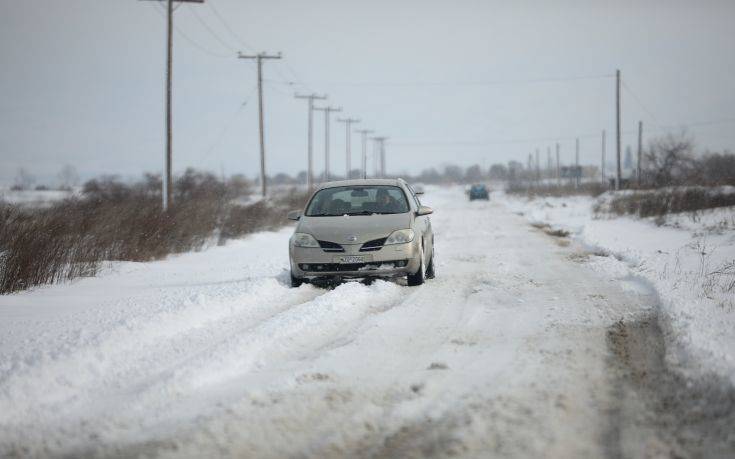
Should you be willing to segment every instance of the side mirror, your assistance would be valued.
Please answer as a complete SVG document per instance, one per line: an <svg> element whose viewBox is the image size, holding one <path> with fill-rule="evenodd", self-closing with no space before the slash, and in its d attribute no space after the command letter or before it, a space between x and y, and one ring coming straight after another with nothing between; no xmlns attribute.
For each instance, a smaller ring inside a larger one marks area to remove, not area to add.
<svg viewBox="0 0 735 459"><path fill-rule="evenodd" d="M417 211L416 214L418 216L423 216L428 215L433 213L433 209L427 206L420 206Z"/></svg>
<svg viewBox="0 0 735 459"><path fill-rule="evenodd" d="M296 210L292 210L294 211L290 211L287 215L287 218L290 220L297 221L300 219L301 215L301 211Z"/></svg>

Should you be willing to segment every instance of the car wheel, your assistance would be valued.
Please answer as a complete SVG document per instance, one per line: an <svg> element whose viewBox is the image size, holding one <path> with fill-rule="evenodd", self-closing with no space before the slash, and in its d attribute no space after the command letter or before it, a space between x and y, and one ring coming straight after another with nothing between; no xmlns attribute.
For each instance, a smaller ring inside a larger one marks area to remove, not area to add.
<svg viewBox="0 0 735 459"><path fill-rule="evenodd" d="M295 277L292 272L290 276L291 282L291 287L293 287L295 288L300 286L304 283L303 279L296 277Z"/></svg>
<svg viewBox="0 0 735 459"><path fill-rule="evenodd" d="M423 284L425 280L425 268L424 261L423 250L422 248L420 259L420 265L418 270L416 273L407 275L407 282L408 286L418 286Z"/></svg>
<svg viewBox="0 0 735 459"><path fill-rule="evenodd" d="M434 279L435 277L435 273L434 254L432 249L432 255L426 270L425 278L428 279Z"/></svg>

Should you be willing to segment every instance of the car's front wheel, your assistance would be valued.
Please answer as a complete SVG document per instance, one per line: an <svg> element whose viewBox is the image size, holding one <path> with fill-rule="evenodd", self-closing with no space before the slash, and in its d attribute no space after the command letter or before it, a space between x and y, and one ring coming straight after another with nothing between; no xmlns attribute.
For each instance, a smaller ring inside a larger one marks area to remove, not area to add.
<svg viewBox="0 0 735 459"><path fill-rule="evenodd" d="M424 263L423 249L422 248L420 259L420 264L419 268L416 273L407 275L407 282L408 286L418 286L423 284L425 280L426 276L426 271Z"/></svg>
<svg viewBox="0 0 735 459"><path fill-rule="evenodd" d="M290 277L291 283L291 287L295 287L294 288L301 286L303 283L303 279L299 278L294 276L292 272L291 271Z"/></svg>
<svg viewBox="0 0 735 459"><path fill-rule="evenodd" d="M435 277L435 271L434 254L432 249L432 255L428 265L427 266L425 276L426 279L434 279Z"/></svg>

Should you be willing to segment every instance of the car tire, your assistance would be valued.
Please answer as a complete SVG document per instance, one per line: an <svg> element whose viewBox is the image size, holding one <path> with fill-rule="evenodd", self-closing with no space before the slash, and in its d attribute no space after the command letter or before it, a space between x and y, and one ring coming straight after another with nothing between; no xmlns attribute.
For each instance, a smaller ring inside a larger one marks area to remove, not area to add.
<svg viewBox="0 0 735 459"><path fill-rule="evenodd" d="M418 286L423 284L425 280L425 269L424 264L423 249L420 258L420 264L419 268L416 273L407 275L407 282L408 286Z"/></svg>
<svg viewBox="0 0 735 459"><path fill-rule="evenodd" d="M435 277L435 273L434 254L432 249L432 255L426 270L425 278L428 279L434 279Z"/></svg>
<svg viewBox="0 0 735 459"><path fill-rule="evenodd" d="M291 283L291 287L295 288L300 287L303 283L304 282L303 279L296 277L291 272L290 277Z"/></svg>

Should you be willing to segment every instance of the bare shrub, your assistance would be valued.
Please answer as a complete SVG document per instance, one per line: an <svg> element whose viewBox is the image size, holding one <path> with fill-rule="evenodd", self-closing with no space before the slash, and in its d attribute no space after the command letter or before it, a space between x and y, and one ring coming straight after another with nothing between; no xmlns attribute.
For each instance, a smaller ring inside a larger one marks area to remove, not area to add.
<svg viewBox="0 0 735 459"><path fill-rule="evenodd" d="M658 188L668 186L687 184L695 174L693 141L683 133L678 135L670 134L653 140L643 155L642 159L643 165L641 177L641 181L645 186Z"/></svg>
<svg viewBox="0 0 735 459"><path fill-rule="evenodd" d="M729 300L729 305L735 305L735 297L732 296L735 294L735 260L731 260L724 263L720 266L712 271L708 272L704 275L704 279L702 285L706 296L712 299L718 297L718 293L725 295ZM720 305L725 306L726 302L723 301Z"/></svg>
<svg viewBox="0 0 735 459"><path fill-rule="evenodd" d="M669 188L655 190L641 190L628 193L614 194L612 198L596 205L594 209L596 213L612 212L619 215L632 214L642 217L658 217L673 213L689 212L722 207L735 206L735 193L725 188L687 187Z"/></svg>
<svg viewBox="0 0 735 459"><path fill-rule="evenodd" d="M597 197L606 191L606 187L598 182L581 183L577 188L572 184L567 183L559 185L553 184L537 184L515 181L508 184L506 192L513 194L524 194L530 197L561 197L579 195L583 195Z"/></svg>
<svg viewBox="0 0 735 459"><path fill-rule="evenodd" d="M111 260L147 261L164 257L168 254L200 249L218 234L220 243L256 231L280 227L287 222L285 215L288 210L303 206L307 196L294 190L285 195L247 205L233 205L228 198L242 192L242 188L232 191L221 181L211 174L189 170L175 182L173 203L167 212L161 212L160 177L148 174L141 183L128 186L115 177L104 177L84 183L82 198L70 199L43 209L23 209L7 205L0 207L0 273L0 293L14 292L36 285L53 283L96 274L101 261Z"/></svg>

